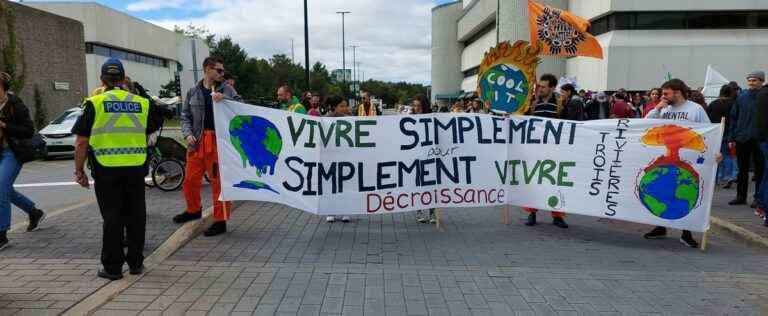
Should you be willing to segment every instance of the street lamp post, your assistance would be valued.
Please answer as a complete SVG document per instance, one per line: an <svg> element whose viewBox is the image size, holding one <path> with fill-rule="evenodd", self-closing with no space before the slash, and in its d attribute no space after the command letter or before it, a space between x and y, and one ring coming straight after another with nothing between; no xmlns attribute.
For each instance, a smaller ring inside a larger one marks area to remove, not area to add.
<svg viewBox="0 0 768 316"><path fill-rule="evenodd" d="M346 85L346 66L345 53L346 49L345 42L345 15L352 13L349 11L337 11L336 14L341 14L342 18L342 75L343 85Z"/></svg>
<svg viewBox="0 0 768 316"><path fill-rule="evenodd" d="M305 79L306 89L309 90L310 88L310 81L309 48L308 25L308 17L307 0L304 0L304 26L305 48Z"/></svg>
<svg viewBox="0 0 768 316"><path fill-rule="evenodd" d="M353 67L352 80L353 88L356 88L356 85L355 87L357 77L356 76L358 70L359 72L359 69L357 69L356 56L356 48L360 46L354 45L350 46L353 48ZM355 93L358 91L352 91ZM355 89L358 90L360 89Z"/></svg>

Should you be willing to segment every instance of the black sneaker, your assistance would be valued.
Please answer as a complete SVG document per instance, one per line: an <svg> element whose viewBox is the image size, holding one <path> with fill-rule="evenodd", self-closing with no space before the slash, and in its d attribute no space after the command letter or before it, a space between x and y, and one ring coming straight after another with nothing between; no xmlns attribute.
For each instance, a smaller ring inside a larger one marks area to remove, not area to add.
<svg viewBox="0 0 768 316"><path fill-rule="evenodd" d="M751 208L756 209L758 206L758 204L756 200L754 201L750 204L750 206Z"/></svg>
<svg viewBox="0 0 768 316"><path fill-rule="evenodd" d="M111 274L106 271L102 269L100 269L97 274L98 278L99 277L113 281L122 279L123 277L122 273Z"/></svg>
<svg viewBox="0 0 768 316"><path fill-rule="evenodd" d="M204 236L209 237L220 235L224 233L226 233L227 230L225 221L218 221L220 222L215 222L204 232Z"/></svg>
<svg viewBox="0 0 768 316"><path fill-rule="evenodd" d="M36 230L39 228L39 224L46 218L46 214L42 210L36 209L29 215L29 223L27 228L27 232L31 232Z"/></svg>
<svg viewBox="0 0 768 316"><path fill-rule="evenodd" d="M557 218L553 218L553 225L562 228L568 228L568 226L564 219L559 217L555 217Z"/></svg>
<svg viewBox="0 0 768 316"><path fill-rule="evenodd" d="M692 234L690 231L683 231L680 240L682 243L692 248L698 248L699 246L698 242L697 241L693 239Z"/></svg>
<svg viewBox="0 0 768 316"><path fill-rule="evenodd" d="M535 226L536 224L536 214L535 212L531 212L529 215L525 224L527 226Z"/></svg>
<svg viewBox="0 0 768 316"><path fill-rule="evenodd" d="M197 220L201 218L201 216L202 212L200 211L194 213L190 213L186 211L184 211L184 212L173 217L173 222L179 224L188 222L193 220Z"/></svg>
<svg viewBox="0 0 768 316"><path fill-rule="evenodd" d="M129 268L129 273L132 275L138 275L144 272L145 267L143 264L136 268Z"/></svg>
<svg viewBox="0 0 768 316"><path fill-rule="evenodd" d="M650 232L645 234L644 237L646 239L652 239L661 238L665 237L667 233L667 229L664 227L657 226Z"/></svg>
<svg viewBox="0 0 768 316"><path fill-rule="evenodd" d="M746 203L746 198L737 198L727 203L730 205L745 205Z"/></svg>

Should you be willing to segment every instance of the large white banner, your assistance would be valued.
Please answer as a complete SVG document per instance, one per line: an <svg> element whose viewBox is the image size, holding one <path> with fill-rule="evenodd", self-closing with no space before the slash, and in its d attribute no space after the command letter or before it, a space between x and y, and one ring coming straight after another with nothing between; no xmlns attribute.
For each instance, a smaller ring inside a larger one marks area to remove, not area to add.
<svg viewBox="0 0 768 316"><path fill-rule="evenodd" d="M229 101L215 104L216 129L222 184L221 200L251 200L275 202L317 214L381 214L433 208L514 205L698 231L708 229L716 165L722 133L719 125L662 120L609 120L578 122L519 116L506 118L481 114L439 114L400 116L328 118L314 117Z"/></svg>

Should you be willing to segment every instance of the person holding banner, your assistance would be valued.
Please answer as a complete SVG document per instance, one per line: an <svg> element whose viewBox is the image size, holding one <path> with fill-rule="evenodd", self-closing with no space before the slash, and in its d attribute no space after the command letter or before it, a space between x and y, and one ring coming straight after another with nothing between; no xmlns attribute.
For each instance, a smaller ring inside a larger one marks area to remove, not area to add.
<svg viewBox="0 0 768 316"><path fill-rule="evenodd" d="M365 117L366 116L370 117L380 115L377 108L372 104L370 94L366 91L361 92L361 97L362 101L357 110L357 116Z"/></svg>
<svg viewBox="0 0 768 316"><path fill-rule="evenodd" d="M687 100L690 90L686 84L680 79L673 79L662 84L662 97L656 108L649 112L646 118L655 119L682 120L699 123L709 123L709 118L703 107L698 104L691 101ZM698 248L698 243L692 236L691 230L683 230L680 240L682 243L693 248ZM651 232L645 234L644 238L649 239L653 239L665 237L667 233L667 227L656 226Z"/></svg>
<svg viewBox="0 0 768 316"><path fill-rule="evenodd" d="M348 105L347 101L343 98L337 95L333 95L328 97L327 102L327 107L331 110L326 117L346 117L352 115ZM336 216L332 215L326 216L326 222L331 223L336 222ZM350 216L342 216L341 221L344 223L350 222L351 218Z"/></svg>
<svg viewBox="0 0 768 316"><path fill-rule="evenodd" d="M303 114L307 113L306 109L293 94L292 90L288 85L283 85L278 88L277 93L277 98L281 105L281 109L285 110L289 112L293 112Z"/></svg>
<svg viewBox="0 0 768 316"><path fill-rule="evenodd" d="M188 144L183 191L186 202L186 210L173 218L174 222L179 224L194 220L200 219L202 211L201 198L202 177L205 173L209 176L212 186L212 197L214 209L214 222L203 234L208 237L222 234L226 232L226 222L229 218L231 203L219 201L221 189L213 109L214 104L225 99L242 100L234 89L223 81L224 69L223 60L217 57L207 57L203 63L204 78L194 87L189 90L183 104L181 116L181 130Z"/></svg>
<svg viewBox="0 0 768 316"><path fill-rule="evenodd" d="M529 112L532 116L536 116L550 118L559 118L562 111L561 101L555 91L559 80L553 74L545 74L541 76L536 88L536 95L533 104L534 104ZM568 228L565 218L565 213L552 210L551 215L553 219L553 225L562 228ZM532 208L524 207L523 210L529 214L525 226L535 226L537 223L536 215L538 210Z"/></svg>

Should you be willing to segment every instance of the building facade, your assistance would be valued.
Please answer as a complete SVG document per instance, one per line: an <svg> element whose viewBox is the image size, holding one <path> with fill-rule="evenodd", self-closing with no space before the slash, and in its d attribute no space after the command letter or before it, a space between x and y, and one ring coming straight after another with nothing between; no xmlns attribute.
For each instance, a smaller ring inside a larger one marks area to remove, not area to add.
<svg viewBox="0 0 768 316"><path fill-rule="evenodd" d="M81 22L4 0L0 0L0 48L3 52L0 56L0 71L11 72L10 67L15 69L14 77L21 82L21 87L14 91L25 103L30 110L33 118L41 111L42 116L37 116L43 121L36 122L38 130L66 109L78 106L87 95L85 75L85 58L84 29ZM12 38L17 48L10 54ZM35 90L40 98L40 103L35 100ZM6 59L6 52L10 58Z"/></svg>
<svg viewBox="0 0 768 316"><path fill-rule="evenodd" d="M110 57L118 58L123 62L127 75L134 81L140 82L153 95L159 94L161 87L179 75L183 92L195 85L195 77L202 78L202 62L209 54L209 49L203 41L189 38L172 31L93 2L26 2L25 5L79 21L84 25L86 61L87 85L89 92L100 85L100 67Z"/></svg>
<svg viewBox="0 0 768 316"><path fill-rule="evenodd" d="M613 91L622 88L633 91L644 91L660 85L668 75L683 79L693 87L703 86L707 65L711 65L731 80L744 84L745 73L757 69L768 70L768 60L763 52L768 51L768 5L762 0L691 0L679 1L657 0L538 0L545 4L570 11L593 22L590 30L603 46L605 56L602 60L584 57L566 58L543 56L537 74L547 73L575 78L581 88L590 90ZM477 0L463 0L435 7L432 11L432 98L439 101L475 89L477 84L477 70L485 52L499 41L529 40L527 1Z"/></svg>

